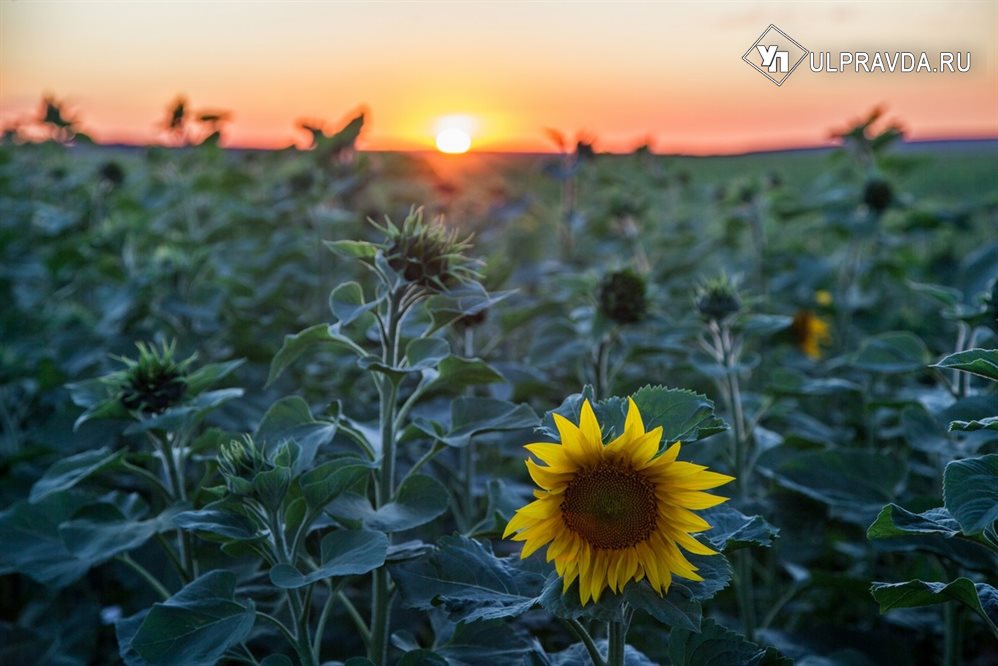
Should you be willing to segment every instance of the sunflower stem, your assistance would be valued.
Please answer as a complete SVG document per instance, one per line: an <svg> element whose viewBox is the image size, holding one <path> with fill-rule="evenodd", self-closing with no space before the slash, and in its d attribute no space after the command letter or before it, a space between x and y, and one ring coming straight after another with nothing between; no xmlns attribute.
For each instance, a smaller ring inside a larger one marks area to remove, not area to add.
<svg viewBox="0 0 998 666"><path fill-rule="evenodd" d="M566 619L562 621L576 639L583 643L593 663L593 666L605 666L606 663L594 641L590 635L579 621L574 619Z"/></svg>
<svg viewBox="0 0 998 666"><path fill-rule="evenodd" d="M962 608L952 602L943 605L944 619L944 666L959 666L962 662Z"/></svg>
<svg viewBox="0 0 998 666"><path fill-rule="evenodd" d="M378 384L380 408L381 447L382 459L376 494L376 507L380 508L391 502L394 497L395 466L396 452L395 448L398 382L394 376L386 375ZM378 666L383 666L387 663L392 595L387 569L383 566L373 571L372 579L371 638L369 646L369 658ZM389 294L383 344L383 363L393 367L399 364L399 349L400 325L405 312L400 309L400 300L403 295L398 289ZM392 537L388 534L389 544Z"/></svg>
<svg viewBox="0 0 998 666"><path fill-rule="evenodd" d="M474 480L476 473L476 461L475 438L471 437L465 447L460 450L460 457L463 485L462 489L465 517L465 527L470 527L475 524ZM470 326L464 331L463 342L463 353L465 358L474 358L474 342L473 331ZM464 392L469 395L473 392L469 389Z"/></svg>
<svg viewBox="0 0 998 666"><path fill-rule="evenodd" d="M624 666L625 660L626 637L627 629L624 621L614 621L609 624L609 634L607 662L608 666Z"/></svg>
<svg viewBox="0 0 998 666"><path fill-rule="evenodd" d="M608 398L609 384L609 355L611 343L611 339L608 335L601 339L596 351L595 399L602 400Z"/></svg>

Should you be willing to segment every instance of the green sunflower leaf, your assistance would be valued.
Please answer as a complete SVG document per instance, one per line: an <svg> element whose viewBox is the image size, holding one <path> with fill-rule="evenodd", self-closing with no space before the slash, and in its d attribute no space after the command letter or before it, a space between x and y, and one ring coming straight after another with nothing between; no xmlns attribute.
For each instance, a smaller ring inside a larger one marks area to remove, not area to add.
<svg viewBox="0 0 998 666"><path fill-rule="evenodd" d="M914 580L898 583L873 583L870 589L871 594L880 605L881 614L895 608L910 608L956 601L970 608L984 620L995 637L998 638L998 590L991 586L983 583L975 583L969 579L962 577L948 583Z"/></svg>
<svg viewBox="0 0 998 666"><path fill-rule="evenodd" d="M397 583L404 606L427 611L442 605L452 621L468 622L518 616L524 613L534 606L544 585L544 574L531 568L531 563L515 557L497 558L488 542L481 542L460 536L441 537L436 551L424 556L388 565L393 579Z"/></svg>
<svg viewBox="0 0 998 666"><path fill-rule="evenodd" d="M384 533L364 530L337 530L326 535L320 544L321 561L316 570L304 575L290 564L278 564L270 570L270 579L276 586L286 589L296 589L330 577L364 574L384 564L389 542Z"/></svg>
<svg viewBox="0 0 998 666"><path fill-rule="evenodd" d="M931 366L942 369L961 370L994 381L998 381L998 349L984 349L976 348L946 356L937 363Z"/></svg>
<svg viewBox="0 0 998 666"><path fill-rule="evenodd" d="M700 633L696 633L686 629L675 629L670 635L668 653L673 666L727 666L731 664L738 664L746 666L789 666L793 664L792 660L782 655L773 648L763 648L749 641L744 637L719 625L713 620L704 620Z"/></svg>
<svg viewBox="0 0 998 666"><path fill-rule="evenodd" d="M254 624L255 612L252 602L240 603L234 599L236 575L229 571L212 571L190 583L169 599L152 607L131 639L128 647L149 663L166 666L197 666L215 664L229 648L245 640Z"/></svg>
<svg viewBox="0 0 998 666"><path fill-rule="evenodd" d="M951 462L945 467L943 487L944 504L949 512L956 520L965 534L970 535L980 534L998 519L998 453Z"/></svg>

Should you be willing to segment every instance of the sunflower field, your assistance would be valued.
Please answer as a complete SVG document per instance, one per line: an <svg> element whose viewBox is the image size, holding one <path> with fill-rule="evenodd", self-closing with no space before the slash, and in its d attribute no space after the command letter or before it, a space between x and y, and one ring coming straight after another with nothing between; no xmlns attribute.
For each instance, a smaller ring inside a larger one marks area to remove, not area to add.
<svg viewBox="0 0 998 666"><path fill-rule="evenodd" d="M998 149L993 142L913 144L875 112L837 133L837 149L706 158L600 154L588 140L562 141L560 154L455 156L358 152L361 115L333 134L315 130L309 150L245 151L220 148L218 118L179 148L95 147L58 114L46 119L51 140L29 143L8 135L0 146L0 664L255 665L771 665L996 664L998 648Z"/></svg>

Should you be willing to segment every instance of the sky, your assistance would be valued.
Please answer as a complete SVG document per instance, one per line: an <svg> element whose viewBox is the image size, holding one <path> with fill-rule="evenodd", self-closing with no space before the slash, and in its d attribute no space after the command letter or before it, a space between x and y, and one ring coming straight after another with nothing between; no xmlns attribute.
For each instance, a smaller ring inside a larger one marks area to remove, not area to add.
<svg viewBox="0 0 998 666"><path fill-rule="evenodd" d="M538 0L527 2L408 2L135 0L128 2L0 0L0 122L5 126L35 117L43 94L55 94L79 118L84 129L99 142L157 142L168 104L181 93L195 110L227 110L233 115L224 135L227 146L282 147L307 139L297 125L303 119L334 129L361 108L369 113L361 148L391 150L431 148L442 117L460 115L471 125L474 150L546 151L555 147L545 130L550 127L572 137L581 132L595 139L598 149L624 151L646 142L659 152L721 154L826 144L831 132L880 105L916 139L998 138L998 0L907 2L598 2ZM926 51L934 65L940 51L971 52L971 70L965 73L814 73L806 60L779 88L741 59L769 24L774 24L813 52L870 51Z"/></svg>

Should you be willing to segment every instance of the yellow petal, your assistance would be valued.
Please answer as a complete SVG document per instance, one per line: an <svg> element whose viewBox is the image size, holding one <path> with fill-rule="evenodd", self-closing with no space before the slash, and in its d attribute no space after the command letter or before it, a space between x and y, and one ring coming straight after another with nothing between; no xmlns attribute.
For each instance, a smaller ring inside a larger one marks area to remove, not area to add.
<svg viewBox="0 0 998 666"><path fill-rule="evenodd" d="M699 491L680 491L671 493L670 496L674 502L679 504L688 509L700 510L716 506L728 500L728 498L713 495Z"/></svg>
<svg viewBox="0 0 998 666"><path fill-rule="evenodd" d="M539 466L531 459L525 460L525 462L531 477L537 485L549 491L566 485L571 475L569 472L554 472L549 468Z"/></svg>
<svg viewBox="0 0 998 666"><path fill-rule="evenodd" d="M580 466L586 463L585 449L582 443L582 435L578 427L573 423L559 414L554 413L553 418L558 431L564 455L576 465Z"/></svg>
<svg viewBox="0 0 998 666"><path fill-rule="evenodd" d="M587 461L590 463L601 459L603 451L602 436L599 424L591 405L588 400L584 400L581 410L579 429L581 433L581 443L587 457Z"/></svg>
<svg viewBox="0 0 998 666"><path fill-rule="evenodd" d="M640 435L632 442L630 451L631 461L633 465L636 469L641 469L647 466L653 459L658 452L662 433L662 427L660 426L645 434Z"/></svg>
<svg viewBox="0 0 998 666"><path fill-rule="evenodd" d="M523 447L543 462L552 467L571 467L572 464L565 454L564 447L558 444L550 443L531 443Z"/></svg>
<svg viewBox="0 0 998 666"><path fill-rule="evenodd" d="M676 532L671 535L677 543L689 552L702 555L715 555L719 553L707 546L688 534L683 532Z"/></svg>
<svg viewBox="0 0 998 666"><path fill-rule="evenodd" d="M645 433L645 427L639 410L633 399L628 397L628 410L625 421L625 434L629 435L632 439L639 437Z"/></svg>
<svg viewBox="0 0 998 666"><path fill-rule="evenodd" d="M706 471L700 471L694 474L674 479L669 485L673 488L683 490L705 490L715 488L733 481L734 477L716 472Z"/></svg>
<svg viewBox="0 0 998 666"><path fill-rule="evenodd" d="M507 538L512 534L529 526L535 523L536 519L523 514L518 510L507 524L506 528L503 535L503 538Z"/></svg>

